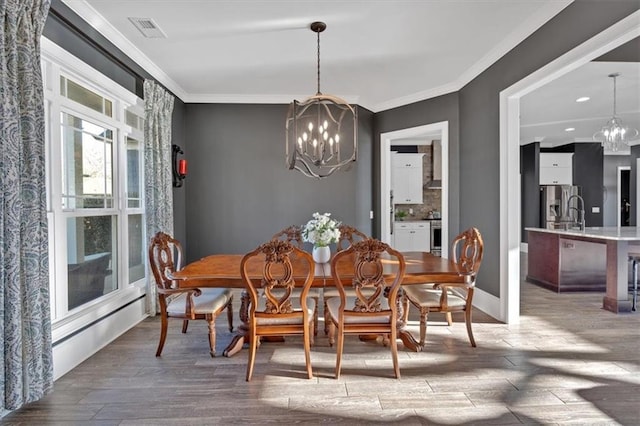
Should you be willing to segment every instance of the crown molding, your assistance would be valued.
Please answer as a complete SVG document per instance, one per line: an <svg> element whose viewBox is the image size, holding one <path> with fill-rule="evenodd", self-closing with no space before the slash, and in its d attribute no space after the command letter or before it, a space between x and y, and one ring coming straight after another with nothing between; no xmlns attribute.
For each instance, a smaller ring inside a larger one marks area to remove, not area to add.
<svg viewBox="0 0 640 426"><path fill-rule="evenodd" d="M67 6L109 40L119 49L144 69L185 103L244 103L267 104L285 104L290 103L292 99L305 99L311 95L298 96L247 94L200 94L188 93L176 82L114 27L85 0L60 0ZM371 105L359 104L360 96L343 97L350 103L360 105L375 113L421 101L461 90L467 84L575 0L557 0L546 4L483 57L455 80L441 86L409 95L392 99Z"/></svg>
<svg viewBox="0 0 640 426"><path fill-rule="evenodd" d="M132 43L89 4L84 0L61 0L63 3L84 20L135 62L151 75L180 99L184 101L186 94L183 88L172 79L159 67Z"/></svg>
<svg viewBox="0 0 640 426"><path fill-rule="evenodd" d="M312 94L300 95L275 95L239 94L186 94L183 100L186 103L217 103L240 104L289 104L295 99L301 101L310 97ZM350 95L350 96L341 97L350 104L359 104L359 96Z"/></svg>
<svg viewBox="0 0 640 426"><path fill-rule="evenodd" d="M557 0L546 4L513 31L478 61L470 67L456 80L459 90L474 79L493 64L523 41L575 0Z"/></svg>

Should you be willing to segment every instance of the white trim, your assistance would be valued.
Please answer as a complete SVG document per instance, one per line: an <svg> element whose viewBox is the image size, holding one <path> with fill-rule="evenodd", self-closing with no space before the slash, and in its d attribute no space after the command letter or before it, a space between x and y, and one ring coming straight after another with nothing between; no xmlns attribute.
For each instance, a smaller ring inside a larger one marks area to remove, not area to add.
<svg viewBox="0 0 640 426"><path fill-rule="evenodd" d="M499 319L501 314L500 298L490 294L483 290L475 286L473 301L473 306L478 309L494 318Z"/></svg>
<svg viewBox="0 0 640 426"><path fill-rule="evenodd" d="M380 237L382 241L391 242L390 231L390 213L391 207L389 194L391 190L390 167L390 148L393 140L400 139L414 138L426 135L432 136L439 135L441 141L442 151L442 183L441 196L442 204L441 208L442 226L442 257L448 257L449 237L449 137L448 129L449 125L448 120L425 125L383 133L380 136L381 140L380 147L380 161L381 181L380 185L381 207L380 213L381 227L381 233Z"/></svg>
<svg viewBox="0 0 640 426"><path fill-rule="evenodd" d="M500 92L500 272L500 290L501 320L511 324L519 321L520 289L520 262L518 249L520 240L520 198L519 153L520 146L519 133L519 100L523 96L566 73L571 71L618 46L640 35L640 11L637 11L521 80Z"/></svg>
<svg viewBox="0 0 640 426"><path fill-rule="evenodd" d="M308 94L286 95L262 95L240 94L186 94L182 100L186 103L201 103L254 104L290 104L294 99L299 100L303 100L308 98L313 94L307 93ZM360 97L354 95L349 95L345 96L341 95L339 96L350 104L359 104Z"/></svg>
<svg viewBox="0 0 640 426"><path fill-rule="evenodd" d="M41 58L57 64L65 64L60 66L65 73L71 75L77 79L76 83L81 83L101 95L111 100L114 96L125 102L127 106L136 104L138 98L136 94L130 91L103 74L100 70L95 69L47 38L43 36L41 38ZM55 82L51 81L52 87L58 89L54 94L59 96L59 82ZM105 93L104 87L109 88L109 94ZM88 80L86 76L91 76L91 80Z"/></svg>
<svg viewBox="0 0 640 426"><path fill-rule="evenodd" d="M77 308L77 312L56 321L52 324L52 340L54 343L68 335L97 320L145 294L145 290L144 285L128 287L118 292L113 292L92 301Z"/></svg>
<svg viewBox="0 0 640 426"><path fill-rule="evenodd" d="M130 329L146 318L144 298L138 300L112 315L105 318L85 330L53 347L54 380L58 379Z"/></svg>
<svg viewBox="0 0 640 426"><path fill-rule="evenodd" d="M183 88L174 81L169 76L110 23L89 4L84 0L62 0L62 2L95 29L137 64L150 74L163 85L179 98L183 100L187 95Z"/></svg>
<svg viewBox="0 0 640 426"><path fill-rule="evenodd" d="M520 245L520 249L521 253L528 253L528 243L521 242Z"/></svg>
<svg viewBox="0 0 640 426"><path fill-rule="evenodd" d="M620 222L621 218L621 214L620 210L621 206L621 171L626 170L630 171L632 167L628 166L617 166L617 176L616 199L616 223L617 227L621 227L622 225Z"/></svg>
<svg viewBox="0 0 640 426"><path fill-rule="evenodd" d="M464 85L458 79L456 81L443 85L423 91L377 103L371 106L370 110L375 113L406 105L424 100L433 98L455 92L459 91Z"/></svg>
<svg viewBox="0 0 640 426"><path fill-rule="evenodd" d="M288 104L293 99L306 99L310 94L300 97L287 97L283 95L209 94L188 93L176 82L130 41L85 0L62 0L62 2L116 46L120 50L153 76L185 103L243 103L266 104ZM573 0L555 0L546 3L522 24L495 46L454 81L431 89L377 103L372 105L361 105L373 112L378 112L458 91L544 24L573 2ZM358 103L358 96L352 96L350 101L348 97L344 98L350 103Z"/></svg>

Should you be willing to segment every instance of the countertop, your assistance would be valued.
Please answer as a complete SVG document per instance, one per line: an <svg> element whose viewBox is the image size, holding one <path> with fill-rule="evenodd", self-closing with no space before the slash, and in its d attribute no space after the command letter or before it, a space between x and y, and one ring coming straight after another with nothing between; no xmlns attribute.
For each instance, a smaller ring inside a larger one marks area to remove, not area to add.
<svg viewBox="0 0 640 426"><path fill-rule="evenodd" d="M534 228L528 227L524 229L528 231L547 233L561 235L582 237L596 239L622 241L640 241L640 227L587 227L584 231L580 230L566 230L556 229Z"/></svg>

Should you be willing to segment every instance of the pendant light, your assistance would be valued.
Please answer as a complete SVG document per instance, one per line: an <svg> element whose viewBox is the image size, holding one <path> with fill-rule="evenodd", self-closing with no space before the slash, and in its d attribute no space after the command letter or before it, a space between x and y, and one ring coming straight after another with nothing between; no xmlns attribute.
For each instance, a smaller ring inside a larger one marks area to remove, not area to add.
<svg viewBox="0 0 640 426"><path fill-rule="evenodd" d="M602 143L602 146L606 149L614 152L619 150L622 145L628 145L630 141L638 136L638 131L637 129L624 126L620 118L616 114L616 78L621 74L617 73L612 73L607 76L613 79L613 117L603 126L601 130L597 132L593 135L593 139Z"/></svg>
<svg viewBox="0 0 640 426"><path fill-rule="evenodd" d="M357 109L348 104L345 100L336 96L322 94L320 90L320 33L326 29L326 24L322 22L313 22L310 26L311 31L317 33L317 94L301 102L293 100L289 107L286 123L286 159L288 168L298 170L307 176L319 179L324 178L341 169L347 169L350 164L356 161L357 153Z"/></svg>

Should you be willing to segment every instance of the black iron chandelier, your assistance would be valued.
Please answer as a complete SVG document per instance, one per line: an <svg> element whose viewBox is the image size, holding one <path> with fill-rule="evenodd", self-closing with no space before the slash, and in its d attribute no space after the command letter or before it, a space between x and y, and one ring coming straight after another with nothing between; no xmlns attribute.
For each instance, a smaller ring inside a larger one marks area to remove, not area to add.
<svg viewBox="0 0 640 426"><path fill-rule="evenodd" d="M336 96L322 94L320 90L320 33L326 29L326 24L322 22L313 22L310 26L311 30L317 34L317 94L301 102L294 100L290 105L286 121L286 160L289 169L297 169L305 175L319 179L327 177L336 171L347 167L357 159L357 108L350 105L343 99Z"/></svg>

